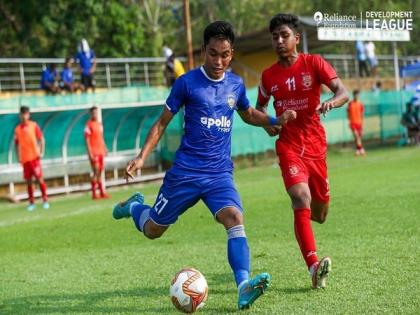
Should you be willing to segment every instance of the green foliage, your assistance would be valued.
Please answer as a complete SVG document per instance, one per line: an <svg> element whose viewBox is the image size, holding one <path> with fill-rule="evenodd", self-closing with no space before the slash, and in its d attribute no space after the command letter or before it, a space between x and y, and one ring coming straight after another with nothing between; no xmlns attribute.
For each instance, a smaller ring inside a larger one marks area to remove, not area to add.
<svg viewBox="0 0 420 315"><path fill-rule="evenodd" d="M235 180L243 201L247 234L251 250L252 274L267 271L273 275L273 285L247 314L417 314L420 307L419 270L419 230L420 222L418 213L420 182L418 148L392 148L368 151L366 158L355 158L350 151L329 152L329 168L332 197L328 220L324 225L314 224L319 256L330 255L333 261L333 268L328 288L316 291L310 289L310 279L293 234L293 217L289 199L284 190L280 173L274 159L269 165L235 171ZM168 293L170 280L179 269L186 266L198 268L204 275L209 283L209 300L199 314L236 314L236 288L226 257L226 234L222 226L216 223L202 202L186 212L162 238L152 241L146 239L136 231L131 220L114 221L111 216L111 206L139 189L144 193L148 204L153 202L160 185L155 183L134 187L111 190L113 199L93 202L87 194L52 198L50 211L39 208L32 213L25 212L24 205L0 204L0 269L2 277L0 288L0 314L179 314L171 304Z"/></svg>
<svg viewBox="0 0 420 315"><path fill-rule="evenodd" d="M13 1L0 0L0 57L61 57L75 54L77 44L84 36L99 57L161 56L161 48L165 44L175 49L178 54L186 54L185 33L183 22L182 0L71 0L41 1L37 0ZM413 11L415 28L411 35L413 39L418 37L420 25L419 9L415 0L374 0L370 1L318 0L287 1L271 0L192 0L190 5L193 41L195 49L201 45L203 28L211 21L220 20L230 21L235 27L238 36L266 28L270 17L279 12L289 12L304 16L312 16L315 11L356 15L368 10L382 10L393 11L398 10ZM330 45L325 52L332 53L353 53L354 49L353 44L345 43L337 43L337 45ZM414 40L409 43L399 43L400 52L407 55L418 54L419 44ZM390 53L391 49L389 43L377 43L377 53Z"/></svg>

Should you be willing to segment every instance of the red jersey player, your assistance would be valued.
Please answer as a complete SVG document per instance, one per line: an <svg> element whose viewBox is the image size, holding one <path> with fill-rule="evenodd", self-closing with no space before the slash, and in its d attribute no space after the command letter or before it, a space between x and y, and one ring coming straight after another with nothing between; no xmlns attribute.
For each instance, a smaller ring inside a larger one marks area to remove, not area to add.
<svg viewBox="0 0 420 315"><path fill-rule="evenodd" d="M294 211L294 225L295 235L304 259L311 274L313 288L325 287L328 274L331 269L331 259L326 257L319 261L317 256L315 242L310 220L320 223L324 223L328 212L329 200L329 188L327 175L326 156L327 147L325 131L320 122L319 114L326 114L329 110L342 106L348 99L347 92L332 66L318 55L302 54L297 52L296 47L300 39L298 16L287 14L278 14L271 19L269 28L272 36L272 45L278 56L278 62L263 71L258 95L257 108L265 113L269 99L273 95L276 115L280 116L285 110L296 110L297 118L281 128L275 127L264 128L270 136L280 135L275 145L285 186L292 202L292 207ZM320 84L326 84L335 95L331 98L320 104Z"/></svg>
<svg viewBox="0 0 420 315"><path fill-rule="evenodd" d="M93 173L93 176L91 180L92 198L97 199L99 198L96 192L96 188L98 188L100 193L100 198L108 198L109 196L104 190L104 186L102 182L101 176L104 169L104 157L107 153L107 151L103 136L103 127L102 123L98 119L98 108L95 106L90 109L90 115L91 117L86 124L84 132L85 137L86 141L87 150Z"/></svg>
<svg viewBox="0 0 420 315"><path fill-rule="evenodd" d="M362 130L363 120L364 108L363 104L359 100L359 91L354 89L353 94L353 100L349 102L348 106L347 111L349 122L349 126L353 134L356 147L356 156L365 155L365 151L363 147L362 140Z"/></svg>
<svg viewBox="0 0 420 315"><path fill-rule="evenodd" d="M15 138L16 152L18 159L22 165L23 169L23 176L27 183L27 189L29 202L28 211L33 211L35 208L34 199L33 182L32 180L34 177L39 184L42 196L44 209L48 209L49 207L47 192L47 187L43 179L40 159L43 155L45 146L45 141L41 130L36 122L30 120L30 111L28 107L22 106L20 109L20 124L15 129Z"/></svg>

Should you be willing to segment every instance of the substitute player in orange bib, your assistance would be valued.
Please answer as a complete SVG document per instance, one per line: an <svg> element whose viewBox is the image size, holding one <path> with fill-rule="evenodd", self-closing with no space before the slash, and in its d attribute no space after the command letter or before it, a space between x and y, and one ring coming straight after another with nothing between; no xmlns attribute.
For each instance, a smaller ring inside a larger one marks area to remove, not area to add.
<svg viewBox="0 0 420 315"><path fill-rule="evenodd" d="M271 19L269 28L271 33L273 47L278 56L278 61L270 67L263 71L259 88L257 107L260 111L266 112L269 99L273 95L276 114L278 117L287 110L294 110L298 114L296 119L281 127L264 127L270 136L280 136L276 142L276 149L285 186L291 200L294 213L294 229L296 238L312 278L312 288L322 288L326 286L326 280L331 269L331 260L328 256L318 261L315 242L311 224L311 220L320 223L325 223L328 211L330 194L327 173L326 157L327 147L325 131L321 124L319 115L341 106L348 100L347 91L331 65L318 55L297 53L297 45L300 41L299 20L297 16L289 14L278 14ZM320 103L320 90L321 84L327 85L334 94L332 98Z"/></svg>
<svg viewBox="0 0 420 315"><path fill-rule="evenodd" d="M41 164L40 160L44 153L45 141L41 130L36 122L30 120L30 111L28 107L22 106L20 109L19 119L20 117L20 124L15 129L15 138L16 152L18 159L22 165L23 169L23 176L27 184L27 188L29 204L26 210L31 211L35 210L33 180L34 177L39 184L43 201L43 208L48 210L49 206L47 192L47 187L45 182L43 179Z"/></svg>
<svg viewBox="0 0 420 315"><path fill-rule="evenodd" d="M103 132L103 127L102 123L98 119L98 108L95 106L90 109L90 118L87 122L84 132L85 137L88 156L91 164L93 175L91 179L91 183L92 197L94 199L105 198L109 198L109 195L105 192L104 185L101 178L102 173L104 170L104 157L107 153L107 149L104 141ZM96 192L97 188L99 191L99 197Z"/></svg>
<svg viewBox="0 0 420 315"><path fill-rule="evenodd" d="M353 94L353 100L349 102L348 106L347 111L349 122L349 126L353 134L354 140L356 147L355 156L366 155L362 142L363 118L364 114L364 105L360 102L359 97L359 91L354 89Z"/></svg>

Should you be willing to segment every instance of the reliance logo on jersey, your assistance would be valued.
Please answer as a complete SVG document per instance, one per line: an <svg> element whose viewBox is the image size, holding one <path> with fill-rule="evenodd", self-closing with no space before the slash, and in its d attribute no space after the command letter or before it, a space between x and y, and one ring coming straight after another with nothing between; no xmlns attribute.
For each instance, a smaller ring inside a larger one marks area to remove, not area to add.
<svg viewBox="0 0 420 315"><path fill-rule="evenodd" d="M206 117L201 117L201 123L209 128L210 128L213 126L214 126L218 127L220 131L227 132L231 131L230 130L231 122L232 121L225 116L222 116L221 119L217 119Z"/></svg>

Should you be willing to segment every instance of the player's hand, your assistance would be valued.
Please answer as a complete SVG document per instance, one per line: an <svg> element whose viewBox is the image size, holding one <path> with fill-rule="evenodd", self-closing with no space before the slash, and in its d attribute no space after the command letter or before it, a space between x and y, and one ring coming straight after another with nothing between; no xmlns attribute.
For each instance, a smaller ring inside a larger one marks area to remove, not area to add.
<svg viewBox="0 0 420 315"><path fill-rule="evenodd" d="M280 132L282 128L282 126L271 126L269 127L264 127L264 128L268 135L272 137L277 136Z"/></svg>
<svg viewBox="0 0 420 315"><path fill-rule="evenodd" d="M278 118L278 123L281 127L282 126L288 123L288 122L296 119L297 115L296 111L292 110L287 110L279 117Z"/></svg>
<svg viewBox="0 0 420 315"><path fill-rule="evenodd" d="M330 110L334 108L334 103L330 100L328 100L318 105L316 109L317 114L321 114L325 117L326 117L326 113L330 111Z"/></svg>
<svg viewBox="0 0 420 315"><path fill-rule="evenodd" d="M127 163L127 166L125 171L124 178L128 183L129 179L134 179L134 175L133 175L137 170L142 168L144 163L143 164L143 160L136 158Z"/></svg>

